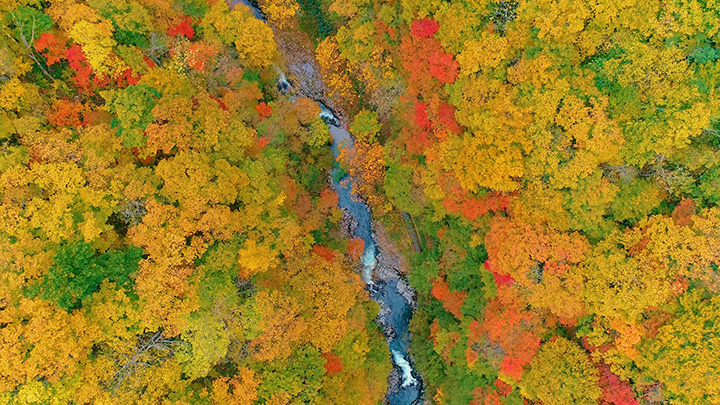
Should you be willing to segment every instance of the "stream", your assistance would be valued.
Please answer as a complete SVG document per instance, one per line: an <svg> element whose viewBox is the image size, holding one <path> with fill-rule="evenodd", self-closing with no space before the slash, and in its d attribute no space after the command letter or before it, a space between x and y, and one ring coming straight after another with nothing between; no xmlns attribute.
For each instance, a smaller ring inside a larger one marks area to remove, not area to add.
<svg viewBox="0 0 720 405"><path fill-rule="evenodd" d="M380 304L381 309L377 319L384 331L396 370L400 374L400 378L390 378L387 400L390 405L407 405L419 402L422 387L409 360L409 344L410 340L409 323L413 311L411 297L407 293L412 291L406 281L393 271L387 271L382 274L374 274L378 263L377 257L382 254L377 245L372 227L372 219L369 207L355 196L352 191L353 179L347 174L332 184L339 197L338 204L357 224L352 236L361 238L365 243L364 251L361 260L363 268L362 275L372 299ZM332 151L337 159L341 148L350 149L354 147L352 135L344 129L339 127L337 117L320 102L321 116L328 124L332 140ZM332 178L337 180L339 167L332 169Z"/></svg>
<svg viewBox="0 0 720 405"><path fill-rule="evenodd" d="M361 258L362 270L362 277L366 284L369 296L381 306L377 319L384 332L394 367L388 379L387 403L391 405L409 405L421 403L422 385L419 373L413 369L409 353L410 338L409 323L412 316L414 292L407 282L399 275L399 271L386 263L376 240L370 208L352 192L354 179L347 174L341 177L337 165L330 174L333 188L338 195L338 205L352 220L355 226L351 231L353 237L360 237L364 242L364 250ZM354 140L351 134L343 128L337 115L322 102L316 100L321 110L320 117L327 123L332 139L332 152L337 159L341 149L353 149ZM285 73L277 66L278 77L278 90L282 93L289 93L293 98L294 86L287 79ZM265 16L257 7L248 0L228 0L231 7L239 3L248 6L255 17L265 22ZM302 63L301 69L311 73L316 73L314 64ZM301 82L299 90L304 90Z"/></svg>

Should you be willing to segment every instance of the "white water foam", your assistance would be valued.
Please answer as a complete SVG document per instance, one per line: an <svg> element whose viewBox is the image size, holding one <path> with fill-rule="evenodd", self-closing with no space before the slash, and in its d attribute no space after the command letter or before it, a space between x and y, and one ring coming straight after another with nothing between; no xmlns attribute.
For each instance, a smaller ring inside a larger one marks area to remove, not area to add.
<svg viewBox="0 0 720 405"><path fill-rule="evenodd" d="M362 260L363 266L363 279L367 285L373 285L372 276L373 271L377 265L377 261L375 253L375 246L370 244L365 250L363 254Z"/></svg>
<svg viewBox="0 0 720 405"><path fill-rule="evenodd" d="M319 101L318 104L321 110L319 116L327 122L331 123L333 125L337 126L339 125L339 121L338 119L329 108Z"/></svg>
<svg viewBox="0 0 720 405"><path fill-rule="evenodd" d="M402 386L405 387L412 385L417 384L417 380L412 376L412 369L409 363L403 356L399 351L392 350L393 359L396 365L402 370L403 374L403 381Z"/></svg>

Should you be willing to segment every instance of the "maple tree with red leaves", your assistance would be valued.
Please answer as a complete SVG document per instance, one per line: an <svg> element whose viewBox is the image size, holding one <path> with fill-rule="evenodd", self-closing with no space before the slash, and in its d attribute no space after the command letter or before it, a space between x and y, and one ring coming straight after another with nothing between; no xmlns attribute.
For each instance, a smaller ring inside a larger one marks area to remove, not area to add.
<svg viewBox="0 0 720 405"><path fill-rule="evenodd" d="M438 30L439 26L438 22L432 19L427 18L415 20L412 24L411 29L412 35L418 38L429 38L433 36Z"/></svg>
<svg viewBox="0 0 720 405"><path fill-rule="evenodd" d="M192 18L188 16L173 25L167 28L167 35L174 37L182 35L188 39L193 39L195 33L191 25L192 23Z"/></svg>

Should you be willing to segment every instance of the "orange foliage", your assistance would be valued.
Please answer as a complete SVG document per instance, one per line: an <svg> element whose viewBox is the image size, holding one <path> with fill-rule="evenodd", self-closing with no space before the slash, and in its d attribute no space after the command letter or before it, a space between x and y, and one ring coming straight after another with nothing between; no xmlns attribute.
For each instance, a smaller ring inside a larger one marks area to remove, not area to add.
<svg viewBox="0 0 720 405"><path fill-rule="evenodd" d="M333 190L329 188L323 190L320 194L320 199L319 204L321 208L326 209L334 207L337 207L338 203L338 197L337 193Z"/></svg>
<svg viewBox="0 0 720 405"><path fill-rule="evenodd" d="M365 243L361 238L355 237L348 242L347 250L348 254L351 258L351 259L356 261L360 259L364 251Z"/></svg>
<svg viewBox="0 0 720 405"><path fill-rule="evenodd" d="M672 213L672 217L676 225L681 226L692 225L692 216L695 214L696 208L694 201L691 199L684 199L676 206Z"/></svg>
<svg viewBox="0 0 720 405"><path fill-rule="evenodd" d="M556 232L548 228L536 227L504 217L496 217L493 221L490 230L487 234L485 240L488 254L494 269L501 274L509 274L520 283L527 286L534 284L528 277L528 271L534 267L542 264L544 271L557 275L562 275L574 264L581 262L589 248L589 244L583 236L577 233L568 234Z"/></svg>
<svg viewBox="0 0 720 405"><path fill-rule="evenodd" d="M326 375L331 376L336 374L342 371L343 367L342 360L338 356L331 352L327 353L323 353L321 356L326 360L324 366L326 370Z"/></svg>
<svg viewBox="0 0 720 405"><path fill-rule="evenodd" d="M471 325L474 337L478 335L481 330L485 332L490 339L500 345L506 354L501 365L501 371L517 380L521 376L524 365L528 364L540 347L540 321L533 312L529 310L513 287L498 287L498 294L496 298L488 303L481 329L476 325Z"/></svg>
<svg viewBox="0 0 720 405"><path fill-rule="evenodd" d="M443 308L459 319L462 317L461 308L467 295L466 291L451 291L448 283L443 277L437 277L432 284L432 296L443 302Z"/></svg>
<svg viewBox="0 0 720 405"><path fill-rule="evenodd" d="M69 101L70 100L59 99L54 102L49 113L47 115L49 123L57 127L76 127L83 126L83 119L89 111L89 109L86 105Z"/></svg>
<svg viewBox="0 0 720 405"><path fill-rule="evenodd" d="M513 358L508 356L505 356L502 361L500 368L500 372L509 376L516 380L519 380L523 372L523 366L528 363L522 359Z"/></svg>
<svg viewBox="0 0 720 405"><path fill-rule="evenodd" d="M266 103L263 101L256 105L255 108L260 117L261 121L271 116L273 111L271 107Z"/></svg>
<svg viewBox="0 0 720 405"><path fill-rule="evenodd" d="M67 45L65 40L58 37L52 33L43 33L34 44L35 51L42 52L44 49L43 56L45 57L47 65L50 66L61 61L60 60L65 58L67 50Z"/></svg>
<svg viewBox="0 0 720 405"><path fill-rule="evenodd" d="M323 259L329 262L333 261L335 257L335 254L333 250L327 247L319 245L314 245L312 249L313 252Z"/></svg>

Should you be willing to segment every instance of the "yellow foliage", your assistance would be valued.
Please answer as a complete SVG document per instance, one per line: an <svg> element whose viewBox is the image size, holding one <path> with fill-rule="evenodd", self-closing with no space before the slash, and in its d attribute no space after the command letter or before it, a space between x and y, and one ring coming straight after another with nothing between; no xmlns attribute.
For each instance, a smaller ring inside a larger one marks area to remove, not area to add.
<svg viewBox="0 0 720 405"><path fill-rule="evenodd" d="M274 267L277 263L275 258L276 254L270 248L266 243L258 243L253 240L248 240L243 248L241 248L238 254L238 263L240 267L240 277L244 278L248 278L256 274L264 272Z"/></svg>
<svg viewBox="0 0 720 405"><path fill-rule="evenodd" d="M297 12L300 8L296 0L263 0L258 3L267 16L269 21L275 24L279 29L287 28L292 22Z"/></svg>
<svg viewBox="0 0 720 405"><path fill-rule="evenodd" d="M460 76L468 76L479 71L496 68L500 66L501 61L507 57L507 53L510 49L510 45L506 37L502 37L495 34L483 31L479 40L469 41L466 45L465 50L457 56L457 60L461 67Z"/></svg>

